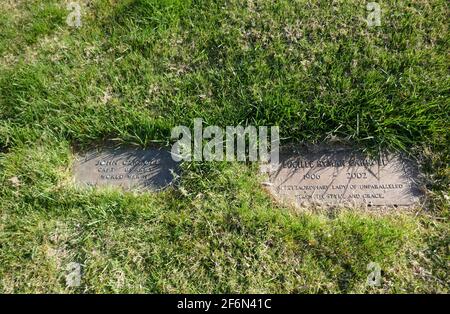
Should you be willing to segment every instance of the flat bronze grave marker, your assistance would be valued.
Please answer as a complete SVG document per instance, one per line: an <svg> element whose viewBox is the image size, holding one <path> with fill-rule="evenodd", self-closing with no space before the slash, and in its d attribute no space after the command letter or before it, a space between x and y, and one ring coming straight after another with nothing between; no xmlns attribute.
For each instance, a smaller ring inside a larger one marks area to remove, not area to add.
<svg viewBox="0 0 450 314"><path fill-rule="evenodd" d="M76 184L80 186L113 186L120 187L126 190L148 190L155 191L163 189L172 183L176 177L178 172L178 164L173 160L170 152L163 149L148 149L144 150L140 149L118 148L106 148L104 149L92 150L78 157L74 165L74 175Z"/></svg>
<svg viewBox="0 0 450 314"><path fill-rule="evenodd" d="M302 150L289 149L280 154L280 162L277 168L265 171L269 174L269 180L264 184L272 195L279 201L302 207L313 205L326 206L334 206L339 205L355 207L375 206L394 207L412 206L418 203L421 193L418 188L417 181L418 172L412 162L396 155L385 155L375 159L369 158L346 147L312 147Z"/></svg>

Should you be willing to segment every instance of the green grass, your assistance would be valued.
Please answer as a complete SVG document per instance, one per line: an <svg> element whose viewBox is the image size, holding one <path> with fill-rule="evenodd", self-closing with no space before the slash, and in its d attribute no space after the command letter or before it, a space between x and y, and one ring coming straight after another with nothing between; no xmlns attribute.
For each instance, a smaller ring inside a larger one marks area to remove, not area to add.
<svg viewBox="0 0 450 314"><path fill-rule="evenodd" d="M267 1L96 0L83 2L82 28L67 27L65 3L55 0L1 1L0 12L0 292L164 292L379 293L432 292L449 293L449 147L448 1L382 1L382 27L368 28L364 1ZM193 118L202 118L207 125L279 125L283 143L317 143L333 139L351 142L368 152L384 149L405 151L418 158L428 199L424 207L411 213L369 214L348 210L330 213L297 210L274 204L259 186L256 164L230 163L186 163L180 185L160 193L137 194L106 190L75 190L70 178L74 147L85 147L107 140L146 147L155 143L170 144L170 129L177 125L193 126ZM73 261L82 264L82 285L77 288L66 287L66 266ZM383 283L378 289L365 285L370 261L381 264Z"/></svg>

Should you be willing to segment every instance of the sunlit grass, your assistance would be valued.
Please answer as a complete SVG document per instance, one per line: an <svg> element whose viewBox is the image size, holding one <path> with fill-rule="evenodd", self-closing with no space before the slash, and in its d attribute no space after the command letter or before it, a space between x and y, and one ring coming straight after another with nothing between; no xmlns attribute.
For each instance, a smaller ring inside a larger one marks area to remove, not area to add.
<svg viewBox="0 0 450 314"><path fill-rule="evenodd" d="M449 160L448 38L446 1L382 1L382 27L368 28L364 1L343 1L333 5L331 1L197 1L109 0L83 1L82 28L74 29L64 23L68 12L58 0L41 1L6 1L0 4L0 242L0 292L252 292L297 293L330 292L448 292L448 212ZM424 208L413 214L394 213L383 215L345 211L333 213L302 212L274 204L258 183L256 164L235 163L186 163L180 185L161 193L137 194L108 190L76 190L72 184L71 167L74 147L87 146L107 140L145 147L155 143L169 144L171 128L177 125L192 126L194 118L202 118L206 125L279 125L283 143L320 142L332 139L354 143L357 147L374 152L379 149L402 150L415 156L422 168L428 197ZM82 264L82 285L77 288L66 287L66 266L73 261ZM367 286L367 263L378 262L382 269L383 285L376 288Z"/></svg>

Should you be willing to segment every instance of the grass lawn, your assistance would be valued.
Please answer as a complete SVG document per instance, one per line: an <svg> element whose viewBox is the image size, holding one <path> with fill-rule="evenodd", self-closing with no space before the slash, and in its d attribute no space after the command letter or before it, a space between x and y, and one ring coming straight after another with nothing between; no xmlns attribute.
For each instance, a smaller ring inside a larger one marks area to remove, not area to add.
<svg viewBox="0 0 450 314"><path fill-rule="evenodd" d="M449 248L450 124L448 0L381 1L381 26L368 27L366 1L292 0L78 0L82 7L81 28L68 27L65 0L0 0L0 293L122 293L236 293L449 293ZM171 127L179 125L193 126L193 118L202 118L205 125L278 125L283 143L320 143L332 140L345 140L368 152L385 149L410 153L420 164L426 201L410 214L394 210L387 214L363 213L349 209L328 213L297 210L274 203L259 184L257 164L237 162L185 162L181 184L159 193L139 194L106 189L81 190L74 187L71 171L74 147L84 148L105 141L144 147L169 144ZM377 262L382 268L382 286L367 286L368 263ZM81 286L66 286L67 266L74 262L81 264Z"/></svg>

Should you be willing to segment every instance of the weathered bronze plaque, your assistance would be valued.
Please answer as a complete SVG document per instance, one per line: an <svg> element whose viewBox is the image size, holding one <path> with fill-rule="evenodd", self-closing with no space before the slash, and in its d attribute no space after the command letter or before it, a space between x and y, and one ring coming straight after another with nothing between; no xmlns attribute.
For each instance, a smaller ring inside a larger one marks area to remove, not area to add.
<svg viewBox="0 0 450 314"><path fill-rule="evenodd" d="M289 149L280 155L280 161L279 166L267 171L269 176L268 181L264 184L273 196L279 201L296 205L302 207L315 204L321 206L330 206L341 205L354 207L369 206L385 206L389 207L410 206L417 204L421 195L417 182L418 173L411 161L392 155L385 155L374 158L369 158L351 149L342 147L338 148L311 147L303 150L297 150Z"/></svg>
<svg viewBox="0 0 450 314"><path fill-rule="evenodd" d="M159 190L164 188L171 184L177 176L178 170L177 163L173 160L170 152L163 149L137 149L119 148L115 149L111 148L107 148L89 152L81 156L78 156L74 166L74 171L75 181L78 185L99 186L115 186L123 188L127 190Z"/></svg>

